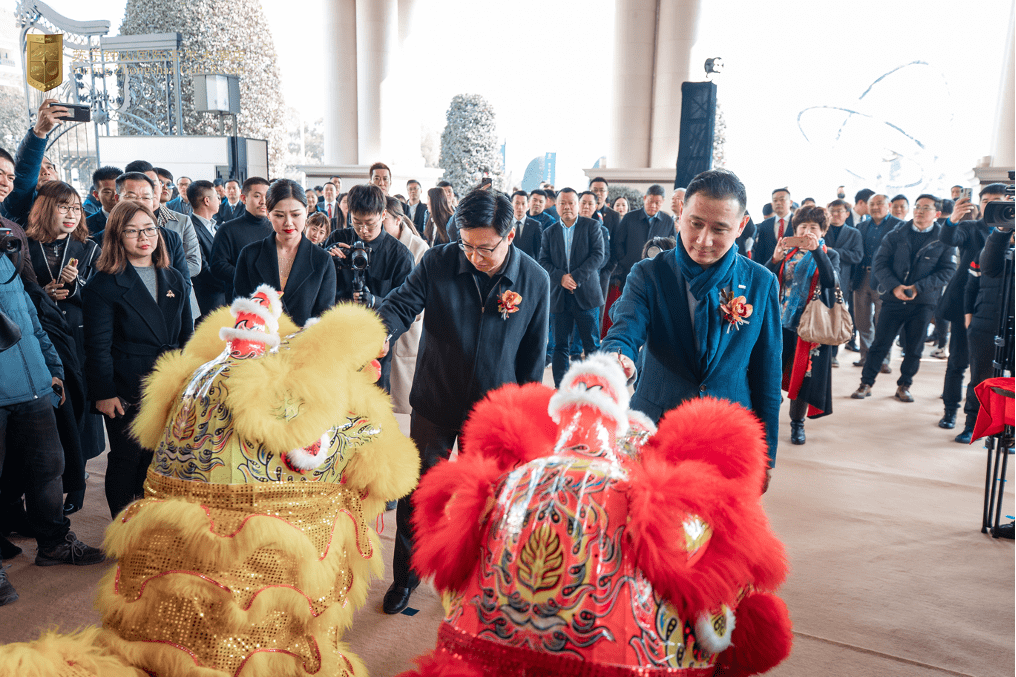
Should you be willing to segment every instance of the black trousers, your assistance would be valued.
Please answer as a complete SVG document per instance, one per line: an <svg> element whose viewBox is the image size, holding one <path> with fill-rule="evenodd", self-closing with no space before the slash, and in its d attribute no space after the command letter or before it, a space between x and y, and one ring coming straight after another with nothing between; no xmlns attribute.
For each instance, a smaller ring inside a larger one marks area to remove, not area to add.
<svg viewBox="0 0 1016 677"><path fill-rule="evenodd" d="M107 468L105 482L105 491L111 514L114 519L125 508L135 500L143 497L143 487L148 468L153 458L153 452L144 449L129 433L129 427L137 412L137 405L128 407L126 414L112 419L106 417L106 425L110 448L107 459Z"/></svg>
<svg viewBox="0 0 1016 677"><path fill-rule="evenodd" d="M882 304L872 343L862 373L861 384L873 385L879 372L882 361L888 356L895 338L899 333L905 352L897 385L910 387L913 381L913 376L918 372L928 325L934 313L934 306L930 305L901 302L887 302Z"/></svg>
<svg viewBox="0 0 1016 677"><path fill-rule="evenodd" d="M954 326L949 339L949 356L944 379L943 394L944 407L948 411L956 411L960 405L963 394L963 380L969 363L967 331L960 328L958 321ZM943 319L943 324L947 321Z"/></svg>
<svg viewBox="0 0 1016 677"><path fill-rule="evenodd" d="M553 343L553 355L552 370L556 387L560 385L561 381L569 366L570 346L574 327L587 355L592 355L598 348L597 342L594 337L596 331L598 308L594 308L586 310L580 309L573 296L569 294L565 299L565 308L563 312L551 314L551 323L554 328Z"/></svg>
<svg viewBox="0 0 1016 677"><path fill-rule="evenodd" d="M964 409L966 428L973 429L980 406L974 391L975 387L985 380L994 376L993 362L995 353L994 333L989 333L970 330L968 334L970 377L967 388Z"/></svg>
<svg viewBox="0 0 1016 677"><path fill-rule="evenodd" d="M442 427L423 417L414 410L411 416L410 435L417 447L421 462L420 477L442 460L449 458L453 446L460 433L460 429ZM393 557L393 574L394 584L399 587L415 587L419 582L419 577L411 567L411 561L414 539L412 524L413 507L411 501L413 493L398 500L396 518L397 529Z"/></svg>

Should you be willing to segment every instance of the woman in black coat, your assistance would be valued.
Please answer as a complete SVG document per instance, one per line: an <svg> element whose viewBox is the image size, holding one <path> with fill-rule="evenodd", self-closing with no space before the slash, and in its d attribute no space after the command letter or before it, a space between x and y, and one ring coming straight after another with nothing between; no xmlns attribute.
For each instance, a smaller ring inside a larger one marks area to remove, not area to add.
<svg viewBox="0 0 1016 677"><path fill-rule="evenodd" d="M836 284L835 272L839 266L839 257L836 251L825 246L823 237L827 233L830 223L828 212L823 207L802 207L795 212L792 223L796 237L805 239L803 246L791 246L784 237L778 241L771 261L767 262L768 266L778 277L780 284L781 319L783 326L783 389L787 391L790 401L791 443L805 444L804 417L817 418L832 414L831 376L832 362L832 346L808 343L799 339L797 332L801 316L816 288L820 289L822 300L831 307Z"/></svg>
<svg viewBox="0 0 1016 677"><path fill-rule="evenodd" d="M97 264L98 271L84 290L86 374L89 396L98 411L105 415L110 446L105 486L108 503L113 516L143 494L143 485L153 453L142 448L130 435L129 427L137 413L142 380L152 369L158 357L165 351L182 347L193 331L188 289L182 275L171 267L166 245L156 225L155 216L145 205L129 200L121 200L112 210L107 221L102 252Z"/></svg>
<svg viewBox="0 0 1016 677"><path fill-rule="evenodd" d="M336 303L336 272L331 256L304 236L307 214L306 198L302 187L292 180L279 179L270 186L267 196L267 206L274 233L264 240L250 244L241 251L236 267L233 285L235 297L246 297L253 293L259 285L265 284L283 292L282 301L284 310L296 324L303 326L311 317L316 317Z"/></svg>
<svg viewBox="0 0 1016 677"><path fill-rule="evenodd" d="M65 454L64 490L68 494L64 510L69 513L80 509L84 497L85 481L85 461L101 454L105 446L101 417L90 413L80 368L84 363L84 349L82 289L94 273L100 250L99 246L90 239L80 197L71 185L59 181L50 181L41 186L28 218L26 231L30 259L40 285L57 306L67 328L73 357L61 353L68 375L64 384L68 401L57 414L58 428ZM80 366L74 369L68 367L71 362ZM52 334L55 327L48 327L47 331ZM54 345L62 345L55 339Z"/></svg>

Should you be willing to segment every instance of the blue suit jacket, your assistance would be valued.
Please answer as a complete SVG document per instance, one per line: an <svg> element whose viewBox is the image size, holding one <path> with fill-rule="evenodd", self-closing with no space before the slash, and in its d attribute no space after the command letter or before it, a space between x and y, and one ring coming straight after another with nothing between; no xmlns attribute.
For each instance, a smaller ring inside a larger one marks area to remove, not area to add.
<svg viewBox="0 0 1016 677"><path fill-rule="evenodd" d="M621 352L637 363L640 347L644 353L644 366L630 405L656 421L667 411L692 398L711 396L740 404L754 413L764 425L770 466L775 464L782 375L782 334L776 277L762 266L742 256L735 257L730 290L745 297L754 310L747 323L736 329L723 330L717 356L702 373L687 297L687 285L677 266L677 250L669 250L635 265L627 279L623 293L611 308L612 325L601 346L604 352Z"/></svg>

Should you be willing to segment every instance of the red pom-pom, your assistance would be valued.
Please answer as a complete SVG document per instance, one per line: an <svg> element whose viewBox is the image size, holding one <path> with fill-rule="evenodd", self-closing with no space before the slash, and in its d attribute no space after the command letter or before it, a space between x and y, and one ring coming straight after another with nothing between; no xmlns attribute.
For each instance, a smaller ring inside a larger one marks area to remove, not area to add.
<svg viewBox="0 0 1016 677"><path fill-rule="evenodd" d="M718 656L716 675L727 677L738 677L767 672L784 660L790 654L792 642L791 623L786 605L777 596L761 593L749 594L742 600L735 611L735 625L731 639L732 645Z"/></svg>
<svg viewBox="0 0 1016 677"><path fill-rule="evenodd" d="M501 470L507 470L519 464L548 454L557 438L557 427L548 414L549 402L555 391L551 388L535 382L522 386L507 384L490 393L476 405L463 427L460 442L461 453L468 455L476 454L497 459Z"/></svg>
<svg viewBox="0 0 1016 677"><path fill-rule="evenodd" d="M483 677L482 672L462 660L440 650L434 653L422 656L415 661L419 670L402 673L396 677Z"/></svg>
<svg viewBox="0 0 1016 677"><path fill-rule="evenodd" d="M502 473L496 459L479 456L460 456L456 460L441 462L425 474L411 499L415 509L413 516L414 536L413 568L423 577L433 574L436 587L440 590L459 589L472 572L481 553L480 545L487 514L493 506L493 486Z"/></svg>
<svg viewBox="0 0 1016 677"><path fill-rule="evenodd" d="M657 434L650 438L643 451L643 456L663 458L672 464L684 460L700 460L715 466L724 477L739 480L747 492L760 496L767 460L763 427L754 415L739 405L712 398L700 398L687 401L664 415L660 422Z"/></svg>

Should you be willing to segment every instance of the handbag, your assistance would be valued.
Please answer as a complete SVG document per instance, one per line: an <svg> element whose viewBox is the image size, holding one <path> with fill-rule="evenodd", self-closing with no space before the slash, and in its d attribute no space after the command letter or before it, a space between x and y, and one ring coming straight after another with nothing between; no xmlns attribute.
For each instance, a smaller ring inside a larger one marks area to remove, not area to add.
<svg viewBox="0 0 1016 677"><path fill-rule="evenodd" d="M812 297L806 306L799 321L797 332L802 341L824 345L840 345L849 341L853 333L853 324L848 311L844 303L837 273L834 269L835 285L835 302L831 308L826 306L821 299L821 284L816 284Z"/></svg>

